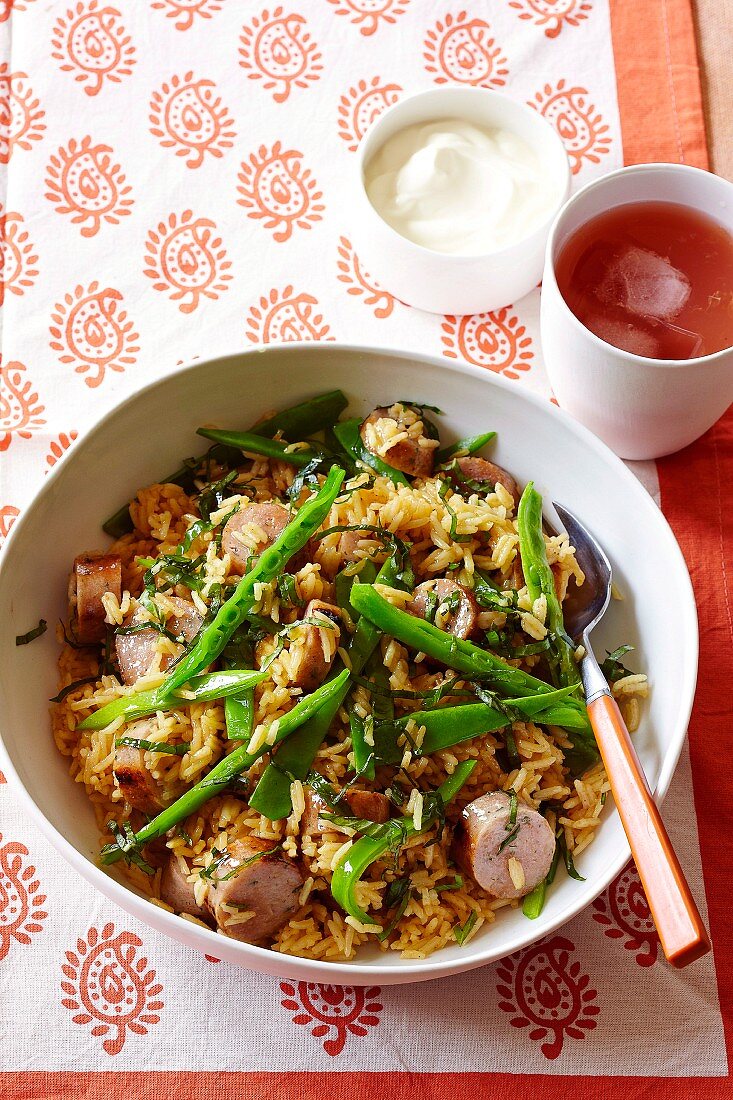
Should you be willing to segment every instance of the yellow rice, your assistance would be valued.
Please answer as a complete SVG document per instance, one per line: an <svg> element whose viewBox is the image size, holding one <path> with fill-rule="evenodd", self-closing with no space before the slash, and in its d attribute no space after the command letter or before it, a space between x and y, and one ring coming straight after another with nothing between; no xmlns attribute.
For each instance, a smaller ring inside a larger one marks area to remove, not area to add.
<svg viewBox="0 0 733 1100"><path fill-rule="evenodd" d="M391 859L374 864L357 890L360 903L379 921L388 883L409 873L412 889L408 905L392 934L384 942L332 905L328 888L331 872L353 842L340 830L300 839L297 827L304 808L302 784L293 785L293 812L289 819L272 823L229 792L215 797L164 839L202 899L207 885L199 873L228 842L251 835L284 843L285 853L301 859L305 878L298 911L274 940L273 950L312 958L338 961L352 958L363 942L419 960L454 941L454 928L475 919L470 937L495 920L498 910L519 902L490 898L466 875L459 889L436 889L455 884L456 868L449 860L450 825L467 802L490 789L513 789L530 808L553 802L569 850L577 857L594 839L609 786L601 763L574 780L562 762L568 743L561 729L545 730L527 721L512 726L522 766L506 774L495 756L502 734L488 734L424 758L407 751L403 763L418 791L406 809L418 823L422 809L421 791L434 789L466 758L478 763L449 813L444 841L434 844L435 830L408 841L397 867ZM434 480L397 486L386 478L361 475L348 484L349 498L335 505L323 526L378 525L413 544L412 557L418 581L446 574L468 584L476 567L490 571L499 584L512 577L519 549L512 497L501 484L488 497L449 495L444 502ZM98 731L77 731L77 723L101 705L131 690L109 675L73 691L52 709L53 734L59 750L68 757L73 781L83 784L97 814L101 845L110 839L108 823L134 819L113 779L114 742L121 724ZM193 500L176 485L153 485L140 490L130 509L136 529L109 548L123 559L123 600L106 603L109 622L119 624L141 592L143 568L135 559L174 551L198 513ZM220 703L195 703L153 716L150 740L191 745L184 756L146 752L146 763L168 800L198 781L228 750L223 710ZM256 688L254 744L272 730L271 724L290 709L299 694L288 687L289 661L298 644L297 628L269 667L269 679ZM213 519L222 520L242 501L278 498L293 479L293 467L254 456ZM344 565L337 531L317 542L309 560L295 575L301 600L334 598L333 577ZM383 637L380 651L393 690L423 690L440 678L434 667L422 666L419 655L411 677L407 650L399 642ZM340 786L352 764L348 717L342 708L315 759L315 769ZM206 584L195 596L200 611L206 608L209 587L228 578L230 562L207 533L194 540L190 554L204 553ZM559 593L584 580L566 536L547 538L548 560L555 566ZM639 723L639 698L647 694L646 677L636 674L617 681L613 689L632 731ZM96 657L63 643L59 662L61 687L96 672ZM530 601L525 588L519 598L526 640L544 638L546 603ZM299 612L280 601L275 585L261 585L257 595L260 612L287 626ZM134 866L123 869L131 881L159 905L160 870L150 877ZM384 547L366 530L359 539L358 556L384 560ZM369 713L369 695L357 686L353 703L362 715ZM505 615L483 611L480 626L501 628ZM392 772L379 768L375 784L364 784L384 791ZM153 670L135 689L157 686L162 676ZM462 543L450 539L451 511L455 514ZM382 594L400 605L406 594L382 588ZM266 641L258 647L257 658L262 662L274 647ZM251 769L255 779L266 766L266 756ZM540 658L528 656L520 665L532 669ZM523 873L520 866L509 869L518 886ZM344 628L339 652L344 656L349 632ZM172 594L191 599L189 590L181 586ZM247 535L255 546L263 532L251 531ZM418 702L404 701L405 712L420 706Z"/></svg>

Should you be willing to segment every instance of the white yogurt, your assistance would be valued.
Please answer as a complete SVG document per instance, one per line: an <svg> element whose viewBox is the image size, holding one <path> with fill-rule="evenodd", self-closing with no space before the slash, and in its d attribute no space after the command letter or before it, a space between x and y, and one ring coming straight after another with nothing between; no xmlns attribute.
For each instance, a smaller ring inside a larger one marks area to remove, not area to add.
<svg viewBox="0 0 733 1100"><path fill-rule="evenodd" d="M562 182L548 177L534 150L513 132L503 129L484 129L457 118L412 125L392 135L365 165L364 180L369 200L379 215L399 234L417 244L437 252L470 256L494 252L525 238L556 210Z"/></svg>

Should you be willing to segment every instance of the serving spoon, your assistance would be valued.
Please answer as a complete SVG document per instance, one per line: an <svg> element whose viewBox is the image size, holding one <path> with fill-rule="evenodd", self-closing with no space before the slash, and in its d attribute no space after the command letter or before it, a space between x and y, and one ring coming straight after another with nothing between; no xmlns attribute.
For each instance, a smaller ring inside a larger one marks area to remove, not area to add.
<svg viewBox="0 0 733 1100"><path fill-rule="evenodd" d="M582 645L585 651L580 667L589 717L617 806L665 955L672 966L682 969L711 950L710 940L652 794L623 718L591 648L589 636L607 609L611 594L612 572L608 558L596 540L571 512L557 503L552 503L575 549L576 560L585 574L586 583L571 590L563 605L566 630L575 643Z"/></svg>

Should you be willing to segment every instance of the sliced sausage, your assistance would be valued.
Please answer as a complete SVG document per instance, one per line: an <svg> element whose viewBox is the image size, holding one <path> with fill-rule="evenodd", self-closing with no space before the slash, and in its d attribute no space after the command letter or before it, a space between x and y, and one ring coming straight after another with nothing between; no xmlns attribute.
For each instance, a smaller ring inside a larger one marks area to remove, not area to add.
<svg viewBox="0 0 733 1100"><path fill-rule="evenodd" d="M109 591L120 601L122 580L121 559L118 555L91 552L79 556L75 559L69 585L69 597L71 617L74 621L76 637L81 644L93 644L104 640L106 632L105 616L106 612L101 598Z"/></svg>
<svg viewBox="0 0 733 1100"><path fill-rule="evenodd" d="M423 619L427 618L428 609L432 606L431 620L442 629L462 639L468 638L475 630L479 613L478 606L472 593L457 582L445 578L423 582L417 586L410 601L405 608L412 614Z"/></svg>
<svg viewBox="0 0 733 1100"><path fill-rule="evenodd" d="M530 893L547 875L554 855L556 840L552 829L540 813L520 804L517 808L515 824L509 824L511 799L504 791L494 791L479 797L466 806L454 833L453 857L462 869L472 876L480 887L492 896L499 898L518 898Z"/></svg>
<svg viewBox="0 0 733 1100"><path fill-rule="evenodd" d="M378 454L387 464L409 476L427 478L433 475L435 450L437 443L423 435L417 438L411 437L400 441ZM360 433L365 448L372 453L377 454L373 446L371 434L368 429L370 425L375 425L382 419L396 419L387 407L382 407L374 410L361 424Z"/></svg>
<svg viewBox="0 0 733 1100"><path fill-rule="evenodd" d="M132 685L147 672L156 654L160 634L155 628L149 627L130 634L117 634L115 640L116 651L121 675L125 684ZM176 597L168 597L175 612L166 619L166 629L177 638L182 637L185 643L191 642L201 627L203 619L192 602ZM142 626L147 619L143 610L139 608L125 620L124 626ZM183 651L184 645L176 645L176 653L162 655L160 667L163 672Z"/></svg>
<svg viewBox="0 0 733 1100"><path fill-rule="evenodd" d="M457 464L463 475L468 479L482 484L494 486L498 483L502 484L512 497L516 505L519 498L519 492L516 480L502 467L479 457L469 456L457 458Z"/></svg>
<svg viewBox="0 0 733 1100"><path fill-rule="evenodd" d="M220 931L234 939L257 944L268 941L278 932L299 907L299 895L304 879L301 869L294 861L273 850L277 847L273 842L254 837L233 841L228 847L228 856L216 869L207 895L206 904ZM247 920L240 920L247 912L252 914Z"/></svg>
<svg viewBox="0 0 733 1100"><path fill-rule="evenodd" d="M346 804L342 809L333 812L379 823L389 821L391 804L387 796L378 792L352 789L345 793L338 805ZM311 835L319 834L334 827L328 819L319 817L321 813L330 812L325 801L309 787L304 787L305 810L300 822L301 833Z"/></svg>
<svg viewBox="0 0 733 1100"><path fill-rule="evenodd" d="M246 505L231 516L224 526L222 534L222 550L230 556L232 572L243 575L248 571L254 559L276 540L290 521L290 515L286 508L275 502ZM260 530L263 538L258 537L257 546L254 550L246 543L236 536L250 525Z"/></svg>
<svg viewBox="0 0 733 1100"><path fill-rule="evenodd" d="M341 626L341 615L338 607L320 600L314 599L307 604L304 614L305 625L300 628L296 642L290 649L289 681L307 692L312 691L323 682L333 663L340 642ZM316 621L324 621L324 627L317 626Z"/></svg>
<svg viewBox="0 0 733 1100"><path fill-rule="evenodd" d="M128 805L146 814L157 813L165 804L160 787L145 765L145 750L127 745L115 745L113 772L114 778ZM152 740L150 723L145 720L126 727L125 735L145 740Z"/></svg>
<svg viewBox="0 0 733 1100"><path fill-rule="evenodd" d="M197 903L195 897L194 884L188 880L187 874L181 870L181 864L177 855L171 854L168 859L162 874L160 884L160 898L178 913L185 913L204 921L210 921L210 915L207 909Z"/></svg>

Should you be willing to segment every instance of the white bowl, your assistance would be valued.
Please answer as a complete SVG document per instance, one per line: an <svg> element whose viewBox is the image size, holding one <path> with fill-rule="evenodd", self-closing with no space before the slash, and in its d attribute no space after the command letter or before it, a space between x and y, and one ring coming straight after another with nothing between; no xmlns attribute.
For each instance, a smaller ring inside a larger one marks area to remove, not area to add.
<svg viewBox="0 0 733 1100"><path fill-rule="evenodd" d="M653 459L686 447L714 424L733 400L733 348L691 360L662 360L643 357L613 347L588 330L573 314L560 293L555 276L555 261L567 238L585 222L613 207L632 202L663 201L692 207L710 216L733 233L733 183L692 166L662 163L637 165L620 169L588 184L568 201L554 223L548 238L541 299L541 330L544 361L555 394L561 406L603 439L617 454L626 459Z"/></svg>
<svg viewBox="0 0 733 1100"><path fill-rule="evenodd" d="M517 301L537 286L541 278L545 245L553 218L569 194L571 176L567 154L555 129L536 111L501 93L480 88L447 88L427 91L398 101L379 116L360 142L351 183L354 217L351 233L360 262L365 270L400 301L429 312L457 315L494 311ZM473 256L452 255L427 249L405 238L383 220L369 201L364 184L364 167L376 150L395 133L412 124L457 117L484 128L505 128L515 133L535 150L546 171L546 179L556 187L557 200L544 222L515 244L490 253Z"/></svg>
<svg viewBox="0 0 733 1100"><path fill-rule="evenodd" d="M136 491L177 466L181 457L198 451L194 430L203 420L243 428L269 408L280 408L340 385L351 398L353 412L364 413L396 397L427 401L446 410L441 422L446 440L494 428L500 433L494 456L523 482L533 477L548 502L554 498L575 510L606 547L626 601L614 604L594 638L599 654L625 641L638 646L633 663L649 672L653 689L635 740L648 776L660 798L667 790L683 743L696 681L697 635L695 604L684 561L665 519L636 479L602 443L548 402L513 384L468 365L447 366L438 358L350 346L292 344L255 350L189 366L136 392L81 439L52 472L9 536L0 567L0 614L6 643L0 652L0 722L5 756L0 765L22 794L29 813L62 856L104 894L147 924L198 950L267 973L290 978L357 985L404 983L460 972L500 958L548 934L588 905L623 867L630 854L617 813L609 802L596 840L579 859L582 884L559 874L541 917L529 922L519 910L505 911L465 947L452 946L425 960L408 960L372 948L348 964L306 961L234 941L157 908L110 871L98 867L98 835L92 809L82 787L69 779L68 762L56 750L49 727L48 700L56 691L56 645L53 629L34 643L18 648L9 641L44 617L51 625L64 615L67 572L76 553L107 545L99 523Z"/></svg>

